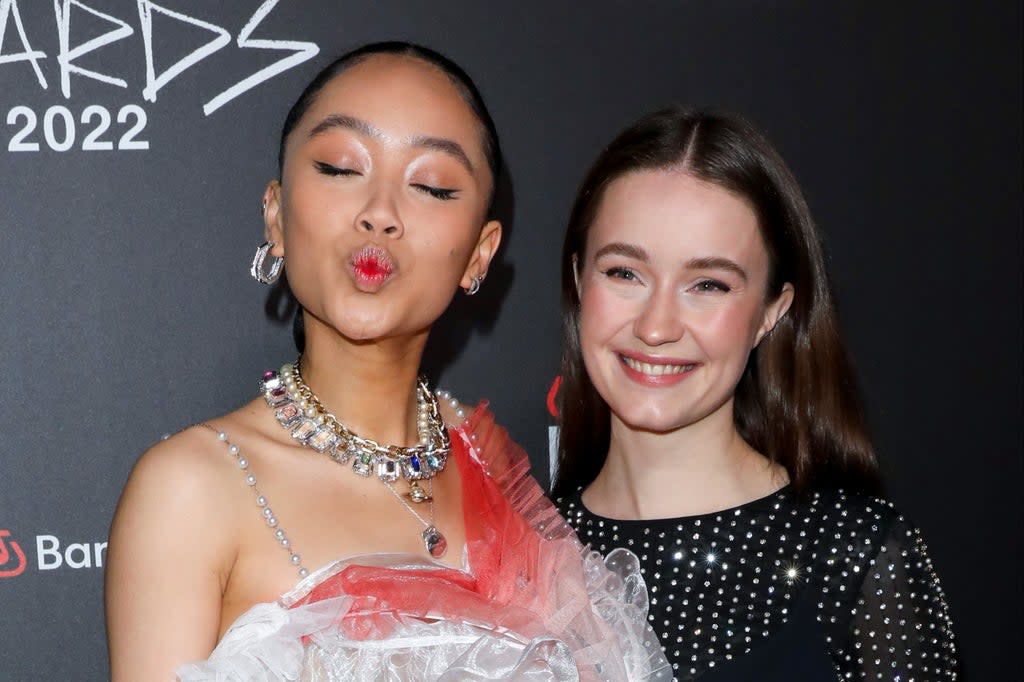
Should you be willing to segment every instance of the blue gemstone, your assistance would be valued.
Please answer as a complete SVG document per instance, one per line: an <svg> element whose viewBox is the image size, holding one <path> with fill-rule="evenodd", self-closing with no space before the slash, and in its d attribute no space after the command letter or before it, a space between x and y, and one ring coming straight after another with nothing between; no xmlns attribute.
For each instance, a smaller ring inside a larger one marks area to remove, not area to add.
<svg viewBox="0 0 1024 682"><path fill-rule="evenodd" d="M421 468L421 464L418 456L414 454L410 456L409 462L414 472L420 472Z"/></svg>

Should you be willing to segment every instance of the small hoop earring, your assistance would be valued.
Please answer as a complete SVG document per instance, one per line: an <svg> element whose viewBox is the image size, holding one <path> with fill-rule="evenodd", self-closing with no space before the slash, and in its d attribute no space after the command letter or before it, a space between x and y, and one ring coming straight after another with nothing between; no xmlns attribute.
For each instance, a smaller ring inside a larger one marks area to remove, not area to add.
<svg viewBox="0 0 1024 682"><path fill-rule="evenodd" d="M474 275L471 281L471 285L465 291L466 295L472 296L478 293L481 287L484 277L480 275Z"/></svg>
<svg viewBox="0 0 1024 682"><path fill-rule="evenodd" d="M272 284L278 280L283 269L284 261L283 257L275 257L271 256L272 262L268 271L264 271L264 262L270 250L276 243L267 241L259 246L253 259L250 271L251 276L258 282L262 284Z"/></svg>

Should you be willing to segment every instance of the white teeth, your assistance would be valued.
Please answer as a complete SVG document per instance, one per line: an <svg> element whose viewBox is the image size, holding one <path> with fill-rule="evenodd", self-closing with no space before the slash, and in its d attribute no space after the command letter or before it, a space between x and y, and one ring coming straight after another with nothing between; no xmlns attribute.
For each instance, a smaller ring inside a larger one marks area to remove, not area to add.
<svg viewBox="0 0 1024 682"><path fill-rule="evenodd" d="M696 366L693 364L682 365L674 364L652 364L644 362L639 362L631 358L625 356L621 356L626 365L634 370L648 375L659 376L666 374L680 374L691 370Z"/></svg>

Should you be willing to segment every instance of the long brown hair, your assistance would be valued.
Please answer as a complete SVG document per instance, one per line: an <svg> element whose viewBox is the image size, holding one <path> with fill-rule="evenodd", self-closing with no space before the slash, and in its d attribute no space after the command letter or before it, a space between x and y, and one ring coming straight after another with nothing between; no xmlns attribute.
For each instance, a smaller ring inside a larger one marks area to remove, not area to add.
<svg viewBox="0 0 1024 682"><path fill-rule="evenodd" d="M734 418L739 434L755 449L787 469L793 490L800 495L814 488L835 486L868 493L881 492L880 474L866 427L856 378L840 332L819 235L798 183L771 144L747 121L735 115L702 112L676 107L649 114L626 129L602 152L584 179L573 207L563 247L561 282L564 327L559 464L553 495L560 498L593 481L603 466L610 442L610 411L588 377L583 362L579 336L580 302L574 275L573 256L585 253L589 230L608 185L627 173L673 168L723 188L746 200L754 210L770 262L767 295L772 301L788 281L795 290L791 307L753 352L736 388Z"/></svg>

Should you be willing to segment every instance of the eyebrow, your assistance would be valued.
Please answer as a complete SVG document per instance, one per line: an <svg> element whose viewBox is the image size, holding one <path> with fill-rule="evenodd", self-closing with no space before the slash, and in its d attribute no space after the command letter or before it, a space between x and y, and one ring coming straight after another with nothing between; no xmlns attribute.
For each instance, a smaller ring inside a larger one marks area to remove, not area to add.
<svg viewBox="0 0 1024 682"><path fill-rule="evenodd" d="M638 246L631 244L620 242L613 242L603 246L597 250L594 256L594 261L608 254L624 256L635 259L645 263L650 260L645 250Z"/></svg>
<svg viewBox="0 0 1024 682"><path fill-rule="evenodd" d="M380 139L385 137L384 132L369 122L344 114L331 114L326 117L310 130L308 137L312 138L336 128L342 128L354 131L365 136ZM408 141L409 146L442 152L452 156L473 175L474 171L472 163L462 146L454 140L433 136L417 136Z"/></svg>
<svg viewBox="0 0 1024 682"><path fill-rule="evenodd" d="M342 114L331 114L326 117L315 126L311 130L308 137L312 138L324 133L335 128L342 128L349 129L369 137L382 138L384 133L368 122L362 120L354 117Z"/></svg>
<svg viewBox="0 0 1024 682"><path fill-rule="evenodd" d="M731 272L737 275L745 282L748 280L747 272L739 265L730 259L722 257L704 257L690 259L686 264L687 269L710 270L722 270Z"/></svg>
<svg viewBox="0 0 1024 682"><path fill-rule="evenodd" d="M732 272L746 282L748 278L746 271L734 261L723 257L702 257L689 259L685 264L686 269L699 270L721 270ZM605 255L617 255L635 259L645 263L649 262L648 254L644 249L636 245L620 242L613 242L599 248L593 257L595 261Z"/></svg>
<svg viewBox="0 0 1024 682"><path fill-rule="evenodd" d="M462 146L458 143L451 139L429 136L421 136L413 138L409 144L414 147L428 149L443 152L453 157L463 165L470 174L474 174L474 168Z"/></svg>

